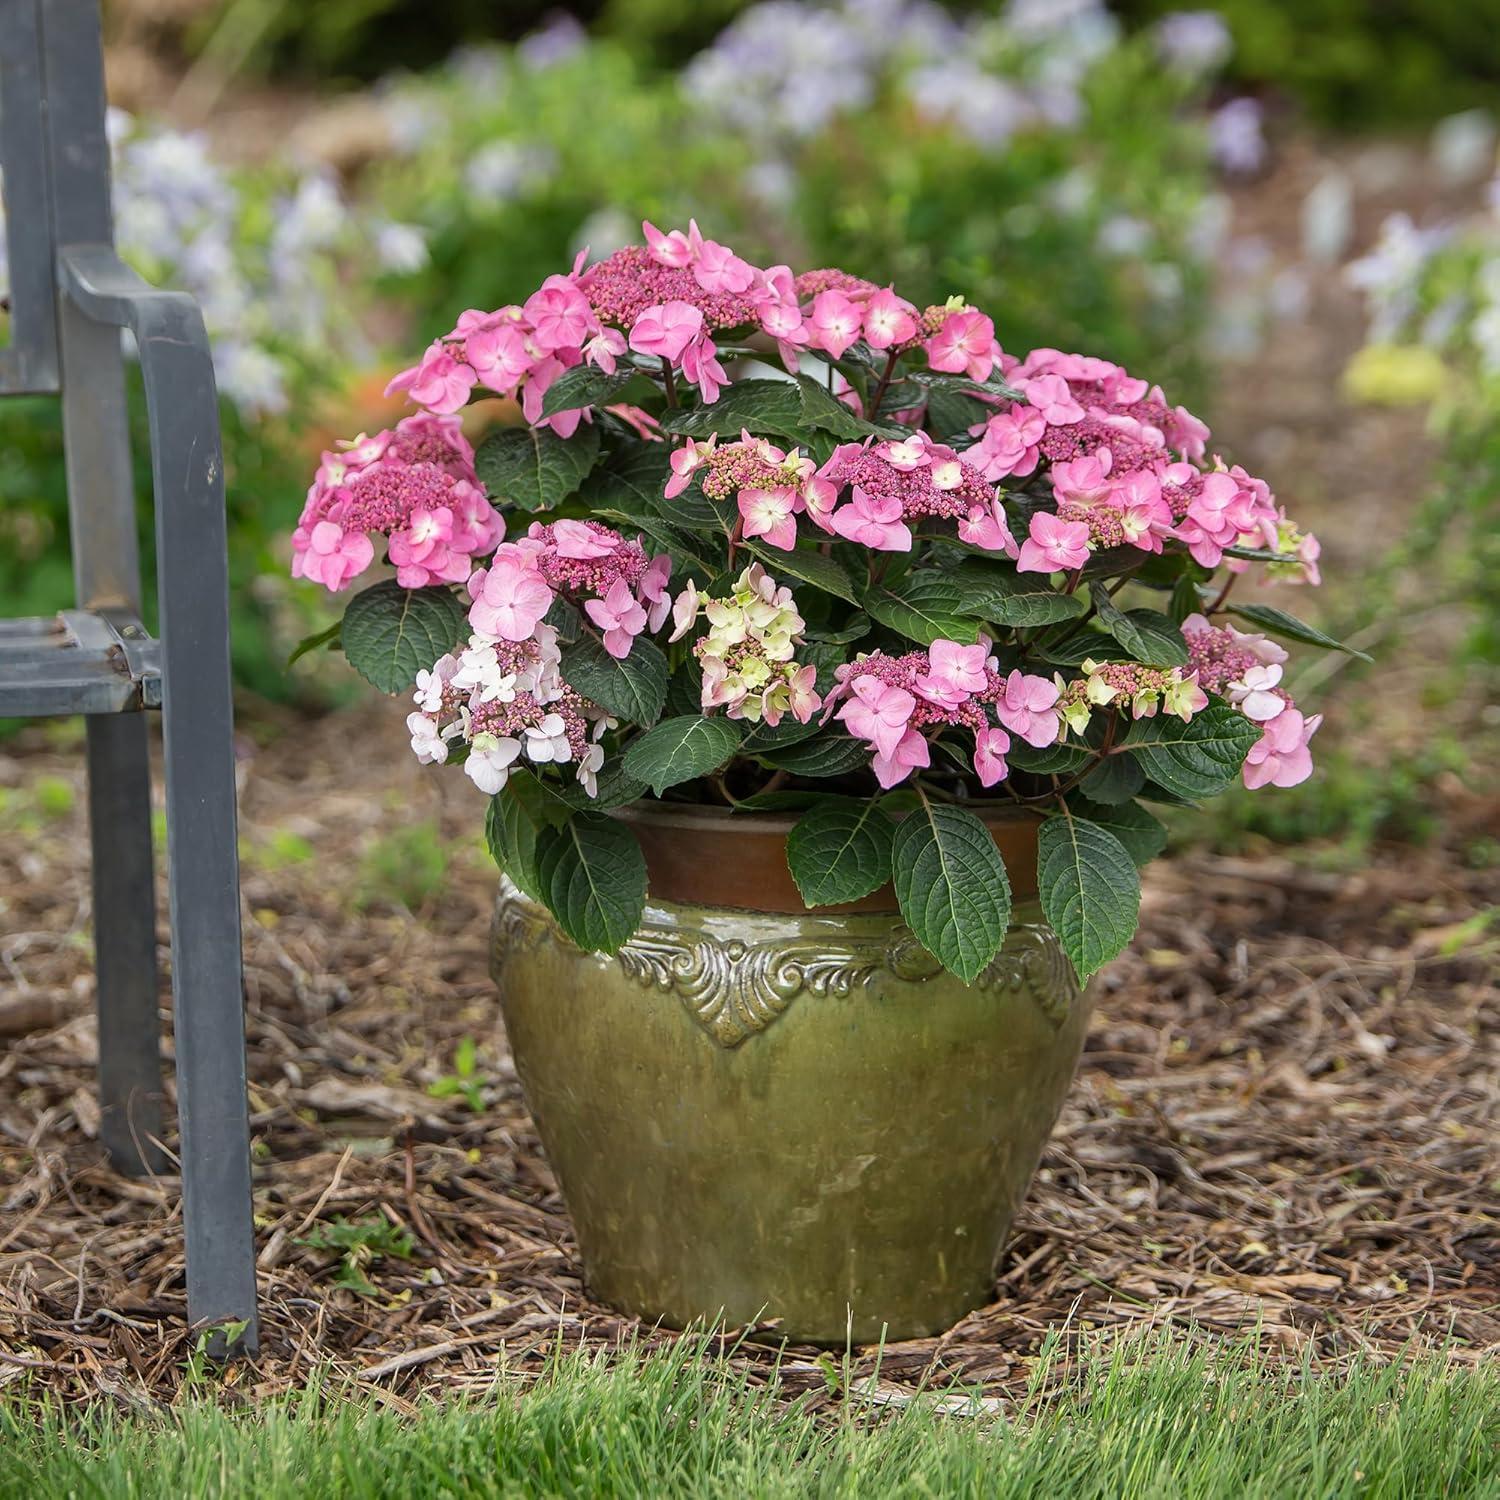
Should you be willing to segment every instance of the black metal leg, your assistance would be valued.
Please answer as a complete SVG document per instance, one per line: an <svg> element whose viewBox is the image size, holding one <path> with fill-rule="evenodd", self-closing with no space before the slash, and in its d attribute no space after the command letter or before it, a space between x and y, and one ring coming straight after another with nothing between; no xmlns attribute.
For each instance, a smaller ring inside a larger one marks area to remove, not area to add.
<svg viewBox="0 0 1500 1500"><path fill-rule="evenodd" d="M141 714L90 717L87 721L88 774L98 1013L98 1086L102 1114L101 1135L116 1169L132 1176L163 1171L166 1162L159 1145L162 1122L162 1089L151 827L151 787L146 725Z"/></svg>

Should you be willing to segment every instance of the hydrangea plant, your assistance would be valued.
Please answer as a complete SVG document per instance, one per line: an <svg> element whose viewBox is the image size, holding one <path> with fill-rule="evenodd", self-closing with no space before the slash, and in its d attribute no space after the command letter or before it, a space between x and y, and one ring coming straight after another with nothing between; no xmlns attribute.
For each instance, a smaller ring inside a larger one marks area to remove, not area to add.
<svg viewBox="0 0 1500 1500"><path fill-rule="evenodd" d="M342 591L384 555L395 573L351 598L339 640L351 664L379 689L415 697L407 722L419 760L459 765L490 801L488 839L501 868L582 947L613 952L636 930L646 898L646 866L631 829L609 810L643 799L799 814L787 845L790 869L809 907L855 900L891 881L914 934L951 971L972 982L1004 941L1010 906L1008 874L979 814L998 804L1040 816L1040 901L1082 977L1131 939L1139 905L1138 868L1163 848L1164 828L1142 803L1193 803L1234 783L1288 786L1307 778L1316 726L1279 685L1286 652L1273 636L1329 648L1337 644L1278 607L1230 595L1245 571L1280 586L1318 583L1318 543L1287 518L1264 482L1213 456L1202 421L1111 361L1042 348L1017 359L1001 350L991 316L959 297L925 308L844 270L754 266L697 228L662 232L647 222L643 243L550 277L521 304L465 314L390 384L417 408L394 428L324 455L294 539L294 573ZM463 409L499 395L519 419L469 446Z"/></svg>

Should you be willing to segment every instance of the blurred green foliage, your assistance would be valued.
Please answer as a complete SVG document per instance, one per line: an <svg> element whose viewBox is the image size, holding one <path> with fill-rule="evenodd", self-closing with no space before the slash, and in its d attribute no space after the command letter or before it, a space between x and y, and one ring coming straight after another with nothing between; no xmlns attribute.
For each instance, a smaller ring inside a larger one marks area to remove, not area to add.
<svg viewBox="0 0 1500 1500"><path fill-rule="evenodd" d="M1230 74L1236 82L1290 97L1319 122L1345 127L1428 122L1463 108L1494 102L1500 82L1500 0L1218 0L1203 6L1169 0L1117 0L1113 7L1127 22L1140 22L1184 9L1214 10L1230 25L1235 45Z"/></svg>

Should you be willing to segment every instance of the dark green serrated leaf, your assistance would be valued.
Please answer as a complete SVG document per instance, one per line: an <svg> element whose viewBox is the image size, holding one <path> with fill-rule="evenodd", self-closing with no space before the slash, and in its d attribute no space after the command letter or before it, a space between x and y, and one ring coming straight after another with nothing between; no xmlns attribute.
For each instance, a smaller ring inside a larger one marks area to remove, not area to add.
<svg viewBox="0 0 1500 1500"><path fill-rule="evenodd" d="M1369 654L1341 642L1290 614L1272 606L1235 604L1228 606L1228 612L1256 625L1260 630L1323 649L1338 651L1367 662L1374 660Z"/></svg>
<svg viewBox="0 0 1500 1500"><path fill-rule="evenodd" d="M751 795L736 802L731 809L733 814L794 810L804 810L821 802L827 794L806 790L780 789Z"/></svg>
<svg viewBox="0 0 1500 1500"><path fill-rule="evenodd" d="M1081 597L1054 590L1042 575L1018 574L1012 564L970 559L943 573L944 580L958 590L963 611L995 624L1019 627L1042 626L1076 618L1084 613L1086 607Z"/></svg>
<svg viewBox="0 0 1500 1500"><path fill-rule="evenodd" d="M1079 770L1088 762L1091 753L1088 748L1071 743L1056 744L1040 747L1034 747L1013 736L1011 747L1006 753L1006 761L1013 768L1041 775L1069 775Z"/></svg>
<svg viewBox="0 0 1500 1500"><path fill-rule="evenodd" d="M1010 920L1011 896L1005 867L990 833L976 816L957 807L924 803L901 820L894 836L892 854L893 877L901 912L917 939L946 968L969 985L984 971L1002 946Z"/></svg>
<svg viewBox="0 0 1500 1500"><path fill-rule="evenodd" d="M1121 611L1103 587L1095 587L1093 601L1100 622L1133 660L1158 667L1184 666L1189 659L1186 644L1179 628L1167 615L1148 609Z"/></svg>
<svg viewBox="0 0 1500 1500"><path fill-rule="evenodd" d="M580 812L561 827L541 830L536 839L536 872L541 898L568 937L583 951L613 953L636 931L643 913L647 888L646 862L634 835L623 823L598 812Z"/></svg>
<svg viewBox="0 0 1500 1500"><path fill-rule="evenodd" d="M600 441L597 426L585 423L566 441L548 429L526 427L502 430L485 439L476 452L475 469L493 501L530 511L549 510L577 492L599 457Z"/></svg>
<svg viewBox="0 0 1500 1500"><path fill-rule="evenodd" d="M816 718L806 723L800 722L788 713L774 726L761 722L754 724L746 734L739 748L739 753L743 755L757 755L784 748L810 738L820 732L821 727Z"/></svg>
<svg viewBox="0 0 1500 1500"><path fill-rule="evenodd" d="M725 388L717 401L667 412L662 421L663 430L676 434L704 438L716 432L736 437L743 428L757 435L771 435L796 439L804 433L802 388L793 380L753 379L737 382Z"/></svg>
<svg viewBox="0 0 1500 1500"><path fill-rule="evenodd" d="M666 444L633 444L610 453L589 475L581 491L582 497L592 506L615 504L630 512L654 514L663 501L663 491L670 474L670 456Z"/></svg>
<svg viewBox="0 0 1500 1500"><path fill-rule="evenodd" d="M1123 804L1139 793L1146 779L1143 771L1130 755L1111 755L1106 757L1084 776L1079 784L1079 789L1096 802L1107 805Z"/></svg>
<svg viewBox="0 0 1500 1500"><path fill-rule="evenodd" d="M787 864L808 908L854 901L878 889L891 878L891 853L896 826L872 801L849 798L824 798L795 825L787 839Z"/></svg>
<svg viewBox="0 0 1500 1500"><path fill-rule="evenodd" d="M503 789L489 800L485 828L487 845L497 865L522 892L538 901L544 899L536 867L536 841L542 830L566 820L569 811L557 803L531 772L523 770L512 773Z"/></svg>
<svg viewBox="0 0 1500 1500"><path fill-rule="evenodd" d="M811 642L834 645L847 645L859 640L869 633L871 626L870 618L861 611L855 611L843 625L838 627L808 628L805 632L805 638Z"/></svg>
<svg viewBox="0 0 1500 1500"><path fill-rule="evenodd" d="M837 561L818 552L799 547L790 551L769 547L757 542L747 542L745 548L763 564L769 574L779 583L787 577L809 584L850 603L858 602L854 588L846 572Z"/></svg>
<svg viewBox="0 0 1500 1500"><path fill-rule="evenodd" d="M1165 826L1147 810L1134 801L1110 805L1093 802L1076 788L1066 799L1074 814L1111 832L1127 850L1138 867L1143 867L1163 851L1169 837Z"/></svg>
<svg viewBox="0 0 1500 1500"><path fill-rule="evenodd" d="M1149 778L1171 793L1191 799L1213 796L1227 789L1236 778L1248 752L1261 736L1261 727L1225 704L1212 704L1185 723L1173 716L1165 715L1133 720L1123 744Z"/></svg>
<svg viewBox="0 0 1500 1500"><path fill-rule="evenodd" d="M926 429L941 440L948 441L961 435L967 436L969 428L985 421L995 414L995 408L987 405L972 395L948 386L933 385L926 392Z"/></svg>
<svg viewBox="0 0 1500 1500"><path fill-rule="evenodd" d="M631 743L624 754L624 766L627 773L650 786L657 797L668 787L705 775L721 766L737 749L743 734L739 722L722 717L706 717L698 713L665 720Z"/></svg>
<svg viewBox="0 0 1500 1500"><path fill-rule="evenodd" d="M572 780L550 788L560 800L575 809L604 811L635 802L645 795L646 785L626 772L621 759L607 762L597 774L595 795L591 797L583 786Z"/></svg>
<svg viewBox="0 0 1500 1500"><path fill-rule="evenodd" d="M570 686L620 720L643 726L653 725L660 715L666 699L668 680L667 661L660 648L644 636L636 638L628 656L622 660L612 657L598 640L586 635L562 652L561 675Z"/></svg>
<svg viewBox="0 0 1500 1500"><path fill-rule="evenodd" d="M846 440L860 440L872 434L888 436L905 436L902 430L866 421L841 402L818 381L806 373L797 377L802 396L801 418L803 426L820 429Z"/></svg>
<svg viewBox="0 0 1500 1500"><path fill-rule="evenodd" d="M643 377L631 369L619 369L613 374L607 374L593 365L581 364L565 372L554 380L543 395L542 416L548 417L562 411L616 403L624 399L624 391L633 384L647 391L655 390Z"/></svg>
<svg viewBox="0 0 1500 1500"><path fill-rule="evenodd" d="M1082 982L1125 948L1133 936L1139 919L1140 885L1136 864L1127 849L1110 830L1078 817L1066 814L1047 819L1039 830L1038 881L1041 906Z"/></svg>
<svg viewBox="0 0 1500 1500"><path fill-rule="evenodd" d="M861 602L874 620L922 645L929 645L940 638L971 645L978 640L980 621L966 611L962 594L941 572L913 571L894 586L876 585L868 590Z"/></svg>
<svg viewBox="0 0 1500 1500"><path fill-rule="evenodd" d="M842 733L824 732L808 740L760 755L765 763L803 777L826 778L848 774L868 766L872 752L866 743Z"/></svg>
<svg viewBox="0 0 1500 1500"><path fill-rule="evenodd" d="M457 646L468 632L466 610L449 588L438 586L408 591L393 580L386 580L353 596L341 623L341 641L349 664L374 686L390 695L411 689L419 671L427 669Z"/></svg>

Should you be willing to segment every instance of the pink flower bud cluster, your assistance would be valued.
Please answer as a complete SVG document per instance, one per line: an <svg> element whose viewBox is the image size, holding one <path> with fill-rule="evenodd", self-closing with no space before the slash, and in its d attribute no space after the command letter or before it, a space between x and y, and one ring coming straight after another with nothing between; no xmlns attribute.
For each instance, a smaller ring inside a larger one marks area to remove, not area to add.
<svg viewBox="0 0 1500 1500"><path fill-rule="evenodd" d="M1293 787L1311 776L1312 766L1309 743L1322 721L1322 715L1306 718L1280 684L1287 652L1262 634L1238 631L1233 625L1215 626L1199 613L1186 618L1182 626L1195 674L1206 688L1221 695L1262 728L1262 739L1249 751L1242 773L1245 785L1253 789L1269 784L1281 787Z"/></svg>
<svg viewBox="0 0 1500 1500"><path fill-rule="evenodd" d="M1025 397L971 430L980 440L966 455L991 480L1030 475L1045 459L1057 507L1055 515L1036 514L1018 556L1018 571L1049 572L1077 568L1097 549L1127 546L1158 553L1167 539L1181 540L1197 562L1218 567L1226 548L1239 545L1276 549L1282 517L1267 486L1237 466L1199 470L1209 437L1208 428L1183 407L1170 407L1162 391L1104 360L1039 348L1007 368L1007 378ZM1285 549L1291 556L1287 571L1306 578L1316 573L1316 540L1299 535Z"/></svg>
<svg viewBox="0 0 1500 1500"><path fill-rule="evenodd" d="M983 786L990 787L1010 774L1005 758L1013 734L1038 747L1055 743L1065 731L1058 710L1060 687L1046 678L1015 671L1002 675L985 639L970 645L939 639L927 649L894 657L878 651L836 668L836 685L825 700L825 717L832 711L854 737L866 741L874 752L871 765L882 787L891 788L930 763L930 739L944 727L965 727L975 735L974 768Z"/></svg>
<svg viewBox="0 0 1500 1500"><path fill-rule="evenodd" d="M728 598L702 598L692 579L673 605L674 630L670 639L679 640L694 628L701 614L707 619L710 629L693 643L693 651L702 668L701 704L705 711L723 706L727 717L777 725L786 713L805 724L823 703L815 689L816 666L799 664L793 659L805 626L789 588L778 585L757 562L742 573Z"/></svg>
<svg viewBox="0 0 1500 1500"><path fill-rule="evenodd" d="M476 557L490 552L504 535L504 521L491 506L473 468L473 451L463 435L457 419L423 413L404 418L395 428L339 445L341 450L324 454L293 536L292 576L313 579L336 593L344 588L376 559L370 532L385 535L399 583L409 588L466 580Z"/></svg>
<svg viewBox="0 0 1500 1500"><path fill-rule="evenodd" d="M809 512L821 528L879 551L910 551L913 534L905 522L928 516L958 520L960 535L967 536L978 526L997 527L996 539L1008 535L994 488L952 448L936 442L921 432L903 441L841 444L818 472L840 494L846 487L852 492L849 502L828 512Z"/></svg>
<svg viewBox="0 0 1500 1500"><path fill-rule="evenodd" d="M822 518L833 503L834 487L817 468L813 460L796 449L789 453L744 431L739 441L718 446L717 433L702 443L689 439L670 457L671 475L664 488L664 498L675 499L698 475L700 487L707 497L718 502L735 495L742 536L762 539L769 545L788 551L795 547L797 537L796 516L806 511L823 526Z"/></svg>
<svg viewBox="0 0 1500 1500"><path fill-rule="evenodd" d="M560 595L578 604L600 633L605 649L619 660L628 655L636 635L662 626L672 606L666 587L672 565L665 554L649 559L640 541L629 541L613 529L593 521L561 520L554 523L533 523L525 537L498 547L489 568L476 570L468 580L471 625L485 636L513 642L527 641Z"/></svg>
<svg viewBox="0 0 1500 1500"><path fill-rule="evenodd" d="M446 762L453 742L467 746L464 770L484 793L498 794L519 762L573 764L576 778L590 796L597 795L596 776L605 759L600 739L616 722L562 680L556 631L541 623L530 638L520 641L495 640L476 634L460 652L443 656L430 671L419 672L414 697L419 708L406 718L413 751L423 763Z"/></svg>

